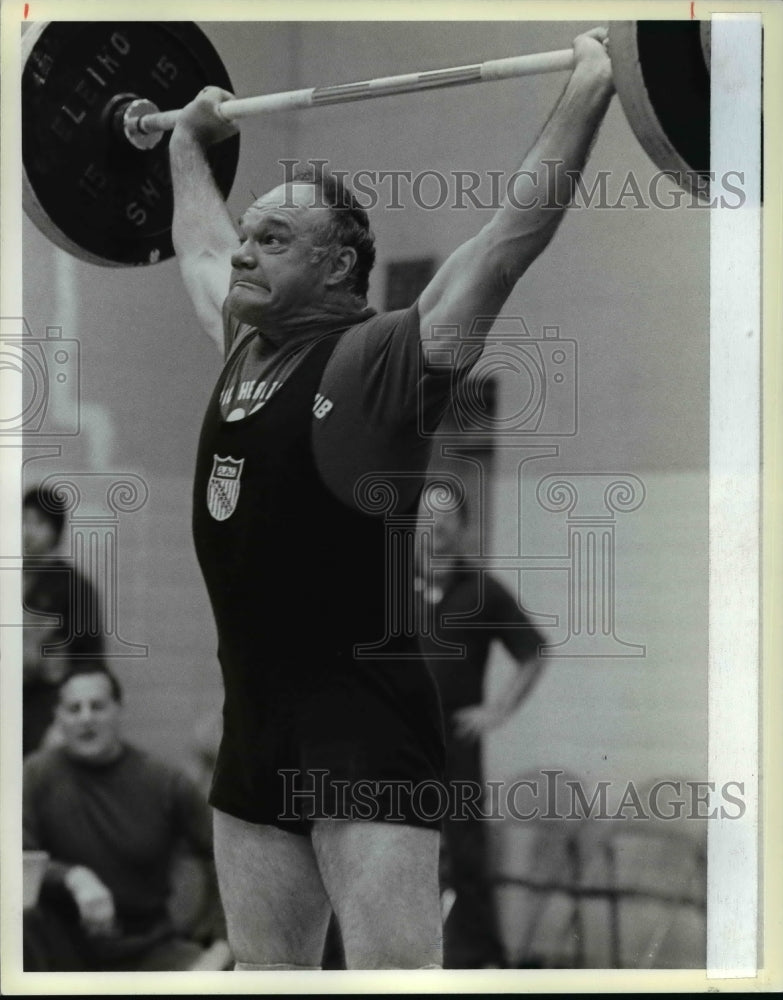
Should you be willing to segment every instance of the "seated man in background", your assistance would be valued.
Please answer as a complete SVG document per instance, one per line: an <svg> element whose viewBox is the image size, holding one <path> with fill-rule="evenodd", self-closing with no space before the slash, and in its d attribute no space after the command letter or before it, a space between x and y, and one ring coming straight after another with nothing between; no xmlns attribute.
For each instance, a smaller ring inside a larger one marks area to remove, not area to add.
<svg viewBox="0 0 783 1000"><path fill-rule="evenodd" d="M33 487L26 492L23 501L23 529L24 551L23 580L24 624L23 639L23 756L28 754L44 743L54 718L58 683L67 671L69 663L85 659L100 659L104 652L101 611L97 593L92 585L76 568L54 554L62 536L65 523L65 513L56 492L45 488ZM44 623L41 615L58 618L59 622Z"/></svg>
<svg viewBox="0 0 783 1000"><path fill-rule="evenodd" d="M120 740L121 690L116 677L99 661L74 666L59 685L56 717L63 744L39 750L25 760L23 782L24 849L47 851L50 857L37 907L25 913L24 946L26 971L170 971L206 967L221 968L230 961L226 945L218 940L210 953L213 959L221 951L217 964L204 966L204 946L177 935L168 911L172 862L182 840L207 863L212 861L211 815L203 795L184 774Z"/></svg>
<svg viewBox="0 0 783 1000"><path fill-rule="evenodd" d="M469 782L484 789L481 737L505 723L526 699L539 678L544 664L537 653L545 638L529 620L509 591L493 576L471 567L464 542L469 528L465 505L452 512L439 514L433 526L433 554L440 559L436 566L420 566L417 582L420 612L426 612L431 628L421 628L419 645L436 680L443 710L446 741L446 783ZM506 965L495 912L485 821L469 814L445 817L443 829L442 883L456 895L444 926L444 968L492 968ZM509 681L490 699L485 696L486 673L494 640L500 641L513 659L515 669ZM445 643L455 648L452 654L444 647ZM484 810L483 794L477 808Z"/></svg>

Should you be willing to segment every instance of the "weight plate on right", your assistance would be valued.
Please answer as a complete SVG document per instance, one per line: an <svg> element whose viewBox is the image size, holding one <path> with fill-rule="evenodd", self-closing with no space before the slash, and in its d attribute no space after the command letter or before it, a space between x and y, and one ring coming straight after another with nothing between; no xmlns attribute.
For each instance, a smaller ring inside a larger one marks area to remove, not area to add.
<svg viewBox="0 0 783 1000"><path fill-rule="evenodd" d="M708 177L710 161L710 78L704 55L698 21L630 21L610 23L609 46L615 87L630 126L643 148L660 170L672 173L683 188L703 197L709 193Z"/></svg>

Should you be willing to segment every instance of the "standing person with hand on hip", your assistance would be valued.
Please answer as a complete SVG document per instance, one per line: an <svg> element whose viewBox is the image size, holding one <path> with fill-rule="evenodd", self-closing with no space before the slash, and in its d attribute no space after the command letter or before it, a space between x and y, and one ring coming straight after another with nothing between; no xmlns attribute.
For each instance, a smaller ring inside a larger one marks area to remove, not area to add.
<svg viewBox="0 0 783 1000"><path fill-rule="evenodd" d="M443 709L446 740L446 777L453 803L471 802L471 807L459 808L445 818L443 829L443 882L455 895L444 926L444 967L449 968L500 968L506 963L496 916L492 880L492 863L483 810L487 800L482 755L484 737L507 722L534 690L544 667L538 651L545 640L503 584L493 575L471 566L463 544L469 528L466 506L437 516L433 528L433 554L439 558L437 568L421 567L416 583L420 605L432 627L420 629L420 646L436 681ZM486 690L490 656L494 643L500 642L513 661L513 673L507 682L490 696Z"/></svg>

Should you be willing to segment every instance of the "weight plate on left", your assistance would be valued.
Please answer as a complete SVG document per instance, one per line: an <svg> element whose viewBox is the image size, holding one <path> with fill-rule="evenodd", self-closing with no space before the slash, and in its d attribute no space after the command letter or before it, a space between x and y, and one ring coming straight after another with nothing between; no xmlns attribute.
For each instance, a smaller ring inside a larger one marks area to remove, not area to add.
<svg viewBox="0 0 783 1000"><path fill-rule="evenodd" d="M82 259L105 266L147 265L173 256L171 229L173 202L168 157L169 132L154 149L137 150L113 129L112 114L121 95L149 98L161 111L185 106L204 86L214 85L233 92L230 78L209 39L191 22L50 22L32 27L23 37L23 52L27 52L22 75L22 138L25 210L38 227L51 241ZM239 154L239 135L209 149L209 160L219 189L226 198L235 177Z"/></svg>

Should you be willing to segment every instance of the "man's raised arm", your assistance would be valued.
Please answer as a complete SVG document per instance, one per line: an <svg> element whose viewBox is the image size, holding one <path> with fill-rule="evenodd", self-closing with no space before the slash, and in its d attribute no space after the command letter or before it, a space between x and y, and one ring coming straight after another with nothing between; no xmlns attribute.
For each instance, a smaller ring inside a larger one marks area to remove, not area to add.
<svg viewBox="0 0 783 1000"><path fill-rule="evenodd" d="M222 315L222 305L228 291L231 267L230 255L237 245L237 235L222 195L215 182L205 156L206 147L235 133L237 128L226 123L215 111L217 105L233 95L216 88L205 88L183 111L172 134L169 150L174 195L173 242L185 286L193 303L201 325L223 350L224 345Z"/></svg>
<svg viewBox="0 0 783 1000"><path fill-rule="evenodd" d="M574 174L582 171L593 139L613 93L611 66L604 44L607 30L597 27L574 41L575 66L564 92L543 131L515 175L502 205L483 229L450 256L421 295L419 305L422 339L430 339L432 325L457 325L465 336L476 318L496 317L518 280L551 240L570 200Z"/></svg>

